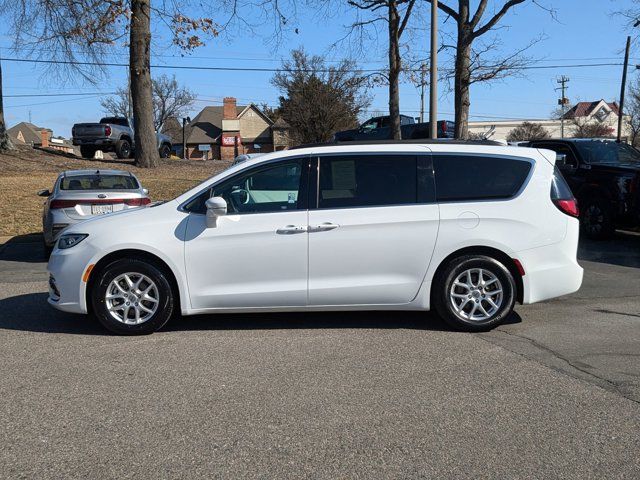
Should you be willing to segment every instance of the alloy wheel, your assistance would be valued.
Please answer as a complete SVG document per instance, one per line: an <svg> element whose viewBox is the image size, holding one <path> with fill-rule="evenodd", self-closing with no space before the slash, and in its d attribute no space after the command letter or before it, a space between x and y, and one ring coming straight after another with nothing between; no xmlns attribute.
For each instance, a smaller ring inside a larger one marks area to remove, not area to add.
<svg viewBox="0 0 640 480"><path fill-rule="evenodd" d="M128 325L139 325L149 320L156 313L159 303L159 293L158 288L154 282L147 276L139 273L129 272L117 276L112 280L107 288L105 295L105 302L107 309L112 317L119 322Z"/></svg>
<svg viewBox="0 0 640 480"><path fill-rule="evenodd" d="M455 314L461 319L480 322L489 319L499 311L503 301L503 287L498 277L488 270L479 268L473 268L464 271L457 276L450 289L449 298Z"/></svg>

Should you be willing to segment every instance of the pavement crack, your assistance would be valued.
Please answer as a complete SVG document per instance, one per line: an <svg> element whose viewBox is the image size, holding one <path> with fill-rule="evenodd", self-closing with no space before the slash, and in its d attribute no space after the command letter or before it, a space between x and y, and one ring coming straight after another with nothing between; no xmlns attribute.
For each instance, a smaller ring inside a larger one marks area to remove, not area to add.
<svg viewBox="0 0 640 480"><path fill-rule="evenodd" d="M609 387L607 389L603 385L594 381L589 381L583 377L571 373L571 371L563 369L546 364L539 360L495 341L496 339L491 337L491 332L478 335L484 340L494 345L498 346L529 360L531 360L539 364L552 369L576 379L587 382L598 387L614 393L635 403L640 405L640 401L627 395L620 390L620 385L617 383L594 373L585 368L580 366L581 362L576 363L547 346L531 338L513 333L500 329L496 329L497 332L526 341L536 348L549 354L553 357L565 363L574 369L592 378L601 381Z"/></svg>

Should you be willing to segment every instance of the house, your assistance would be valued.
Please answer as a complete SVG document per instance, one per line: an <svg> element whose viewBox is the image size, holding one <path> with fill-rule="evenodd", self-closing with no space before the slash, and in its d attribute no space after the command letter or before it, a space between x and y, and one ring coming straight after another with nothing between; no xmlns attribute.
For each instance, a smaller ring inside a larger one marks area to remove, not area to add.
<svg viewBox="0 0 640 480"><path fill-rule="evenodd" d="M235 97L224 97L222 106L206 106L189 124L185 130L187 149L186 159L215 159L230 160L239 154L250 153L265 153L284 149L289 146L289 126L283 121L274 122L255 105L238 106Z"/></svg>
<svg viewBox="0 0 640 480"><path fill-rule="evenodd" d="M618 127L619 109L617 102L607 102L603 99L591 102L579 102L571 108L563 115L564 125L564 137L572 137L576 131L575 124L596 123L603 124L616 132ZM518 119L519 120L489 121L481 121L469 122L469 132L476 134L486 134L493 131L490 137L493 140L506 140L511 130L519 126L524 122L537 123L542 125L552 138L558 138L562 137L562 119L532 119L528 120ZM622 129L622 136L626 138L629 134L628 122L624 121Z"/></svg>
<svg viewBox="0 0 640 480"><path fill-rule="evenodd" d="M53 137L53 132L51 129L40 127L28 122L21 122L16 125L8 129L7 132L13 142L17 145L23 145L40 148L47 148L73 154L74 150L73 146L70 141L61 137Z"/></svg>

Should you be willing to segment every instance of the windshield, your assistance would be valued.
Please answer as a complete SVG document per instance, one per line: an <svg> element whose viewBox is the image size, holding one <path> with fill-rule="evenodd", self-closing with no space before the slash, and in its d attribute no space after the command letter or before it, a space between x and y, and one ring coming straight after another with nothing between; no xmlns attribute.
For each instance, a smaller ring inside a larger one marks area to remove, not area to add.
<svg viewBox="0 0 640 480"><path fill-rule="evenodd" d="M621 164L628 163L636 163L640 162L640 151L629 145L624 143L619 143L611 141L586 141L574 143L586 162L591 164L606 163L617 163Z"/></svg>
<svg viewBox="0 0 640 480"><path fill-rule="evenodd" d="M76 175L64 177L60 184L60 190L134 190L139 188L138 183L134 177L121 175L107 175L92 174L88 175Z"/></svg>

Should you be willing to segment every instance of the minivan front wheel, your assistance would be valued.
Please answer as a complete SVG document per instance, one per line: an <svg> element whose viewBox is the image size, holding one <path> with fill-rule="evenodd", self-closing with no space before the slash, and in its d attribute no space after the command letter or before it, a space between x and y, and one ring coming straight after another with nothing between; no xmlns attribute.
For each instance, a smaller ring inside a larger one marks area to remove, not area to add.
<svg viewBox="0 0 640 480"><path fill-rule="evenodd" d="M153 264L145 261L133 259L122 259L114 262L101 271L92 288L91 297L94 312L97 318L104 327L117 334L134 335L152 333L165 325L172 315L175 303L173 292L170 284L165 274Z"/></svg>
<svg viewBox="0 0 640 480"><path fill-rule="evenodd" d="M434 280L434 289L433 302L438 313L447 323L457 329L465 331L483 331L488 330L498 325L513 311L516 295L515 282L510 272L502 263L491 257L479 255L469 255L456 258L449 262Z"/></svg>

